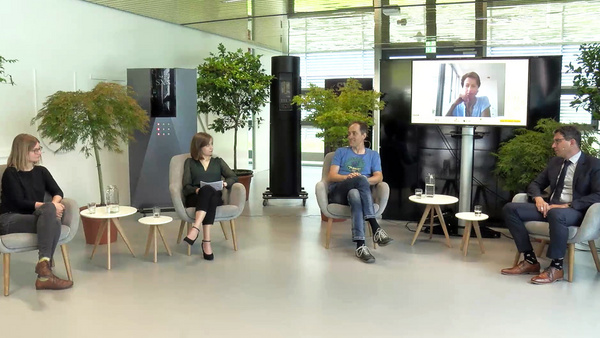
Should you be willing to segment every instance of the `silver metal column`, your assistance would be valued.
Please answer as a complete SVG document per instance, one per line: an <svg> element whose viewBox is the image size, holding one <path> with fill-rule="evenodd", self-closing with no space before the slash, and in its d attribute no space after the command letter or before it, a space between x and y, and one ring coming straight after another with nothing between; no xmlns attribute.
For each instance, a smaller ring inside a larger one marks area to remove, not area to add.
<svg viewBox="0 0 600 338"><path fill-rule="evenodd" d="M470 211L471 205L472 176L473 160L474 138L474 126L462 126L461 160L460 179L459 204L459 212L466 212ZM459 220L459 226L464 228L465 224L465 220Z"/></svg>

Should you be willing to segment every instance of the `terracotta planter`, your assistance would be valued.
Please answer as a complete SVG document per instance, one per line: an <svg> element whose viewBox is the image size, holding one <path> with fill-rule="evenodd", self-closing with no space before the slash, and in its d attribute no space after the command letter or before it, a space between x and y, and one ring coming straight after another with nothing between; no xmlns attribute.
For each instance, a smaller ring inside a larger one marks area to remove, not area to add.
<svg viewBox="0 0 600 338"><path fill-rule="evenodd" d="M102 223L106 221L105 219L96 219L84 217L80 217L82 222L86 241L86 244L94 244L99 230ZM117 240L117 230L114 224L111 219L111 244ZM107 244L107 231L105 231L101 238L99 245ZM82 207L80 207L80 211L87 209L87 205Z"/></svg>
<svg viewBox="0 0 600 338"><path fill-rule="evenodd" d="M236 169L234 171L238 177L238 182L244 185L244 186L246 190L246 200L248 200L249 196L251 180L253 176L253 174L252 170Z"/></svg>

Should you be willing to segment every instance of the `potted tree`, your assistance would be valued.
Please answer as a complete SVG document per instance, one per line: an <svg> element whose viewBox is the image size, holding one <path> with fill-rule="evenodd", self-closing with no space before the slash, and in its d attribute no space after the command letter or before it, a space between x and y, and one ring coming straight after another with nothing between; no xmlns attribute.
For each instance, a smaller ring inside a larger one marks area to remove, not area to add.
<svg viewBox="0 0 600 338"><path fill-rule="evenodd" d="M600 120L600 43L591 43L589 44L582 44L579 49L580 53L576 60L576 64L570 63L567 67L567 72L575 74L573 84L576 91L575 99L569 105L577 109L581 108L591 114L593 123L598 129L598 120Z"/></svg>
<svg viewBox="0 0 600 338"><path fill-rule="evenodd" d="M496 166L494 172L501 180L503 187L513 195L518 192L524 192L529 184L545 167L549 159L554 156L554 152L551 147L554 131L563 124L551 119L540 119L532 131L521 127L515 130L515 137L505 142L501 143L498 152L493 154L497 159ZM576 125L582 134L581 146L581 150L586 153L596 157L600 155L598 149L599 144L597 138L598 132L589 125L578 124Z"/></svg>
<svg viewBox="0 0 600 338"><path fill-rule="evenodd" d="M9 63L14 63L18 60L14 59L6 59L0 55L0 83L6 83L12 85L14 85L14 83L11 75L5 72L4 68L4 64Z"/></svg>
<svg viewBox="0 0 600 338"><path fill-rule="evenodd" d="M371 127L373 123L372 111L381 110L384 106L384 102L379 100L382 94L372 90L362 90L361 84L355 79L348 79L345 84L339 90L339 95L332 89L324 89L312 84L306 94L295 96L292 101L310 114L304 119L322 131L315 136L324 138L325 146L325 154L347 144L346 138L348 125L353 121L362 121Z"/></svg>
<svg viewBox="0 0 600 338"><path fill-rule="evenodd" d="M87 158L94 156L96 163L101 204L106 204L101 163L99 153L102 148L113 152L122 153L121 143L133 140L133 132L137 130L144 132L148 129L149 117L132 96L133 92L130 88L114 83L99 83L90 91L85 92L81 91L68 92L58 91L47 98L42 108L32 120L32 124L39 123L37 129L41 136L59 145L55 152L74 150L77 146L81 145L80 151ZM90 226L85 225L93 219L85 219L84 228L87 243L93 244L95 239L94 225ZM114 237L111 241L116 240L116 231L113 231Z"/></svg>
<svg viewBox="0 0 600 338"><path fill-rule="evenodd" d="M207 126L217 132L224 133L229 130L234 130L233 149L234 158L233 163L233 169L239 179L246 187L246 199L248 199L250 182L252 175L252 170L239 170L237 164L237 151L238 129L250 126L249 122L254 118L258 126L263 120L258 114L269 98L269 88L272 76L266 74L260 61L260 55L254 55L249 52L243 52L240 48L235 52L228 52L223 44L219 44L217 54L211 53L197 69L198 74L197 85L198 100L197 109L198 114L213 114L215 119Z"/></svg>

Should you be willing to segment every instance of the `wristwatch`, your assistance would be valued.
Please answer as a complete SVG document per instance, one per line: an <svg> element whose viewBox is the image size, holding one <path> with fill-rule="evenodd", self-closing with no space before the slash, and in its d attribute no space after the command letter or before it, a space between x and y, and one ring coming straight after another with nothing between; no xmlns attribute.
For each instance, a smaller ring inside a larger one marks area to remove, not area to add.
<svg viewBox="0 0 600 338"><path fill-rule="evenodd" d="M572 207L572 203L570 202L568 203L567 204L569 208Z"/></svg>

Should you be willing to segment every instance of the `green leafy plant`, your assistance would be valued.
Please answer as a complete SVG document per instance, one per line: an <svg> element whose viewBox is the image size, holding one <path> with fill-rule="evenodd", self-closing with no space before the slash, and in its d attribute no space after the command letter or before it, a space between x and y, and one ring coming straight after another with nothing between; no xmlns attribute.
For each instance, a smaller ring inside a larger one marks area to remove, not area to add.
<svg viewBox="0 0 600 338"><path fill-rule="evenodd" d="M32 124L39 122L37 129L41 136L48 139L52 143L56 143L60 145L55 152L75 150L76 146L81 145L80 151L88 158L93 154L96 161L101 199L101 203L105 204L104 187L99 152L102 148L113 152L122 153L121 143L133 140L133 133L137 130L147 133L149 121L148 114L139 105L133 97L133 91L128 87L112 83L99 83L95 88L87 92L80 91L68 92L59 91L48 97L42 108L32 120Z"/></svg>
<svg viewBox="0 0 600 338"><path fill-rule="evenodd" d="M567 73L575 73L573 84L576 90L576 98L569 105L577 109L581 108L589 112L592 116L592 120L600 120L600 43L591 43L589 44L582 44L579 49L580 53L577 58L576 65L570 63L567 67Z"/></svg>
<svg viewBox="0 0 600 338"><path fill-rule="evenodd" d="M500 144L498 152L493 154L497 159L496 166L494 172L501 180L503 187L509 191L514 192L524 192L529 184L546 166L549 159L556 155L552 149L552 142L554 134L554 130L565 124L562 124L552 119L540 119L534 129L530 130L523 128L516 129L514 138ZM581 150L590 155L597 157L599 156L598 147L600 145L597 140L598 132L588 125L579 124L575 124L582 134L581 146Z"/></svg>
<svg viewBox="0 0 600 338"><path fill-rule="evenodd" d="M0 56L0 83L7 83L11 85L12 85L16 84L14 83L11 75L5 72L4 65L4 64L17 62L19 60L13 59L5 59L4 57Z"/></svg>
<svg viewBox="0 0 600 338"><path fill-rule="evenodd" d="M234 155L234 170L237 169L237 141L239 128L251 127L248 123L254 116L257 126L264 120L259 116L260 110L268 100L270 83L273 77L266 74L260 61L261 55L254 55L248 52L243 52L240 48L235 52L228 52L223 44L219 44L217 54L210 53L209 57L197 68L198 74L197 85L198 99L197 108L198 114L213 114L217 117L207 127L221 133L234 129L233 151Z"/></svg>
<svg viewBox="0 0 600 338"><path fill-rule="evenodd" d="M307 93L303 95L298 95L293 98L293 102L310 113L304 120L313 123L313 125L321 130L316 136L324 138L325 144L326 152L330 151L342 146L346 145L347 129L349 124L354 121L361 121L366 123L370 126L373 125L373 121L372 112L384 108L384 102L379 100L382 94L372 90L362 90L362 86L357 79L348 79L343 87L339 88L339 95L332 89L324 89L311 84Z"/></svg>

